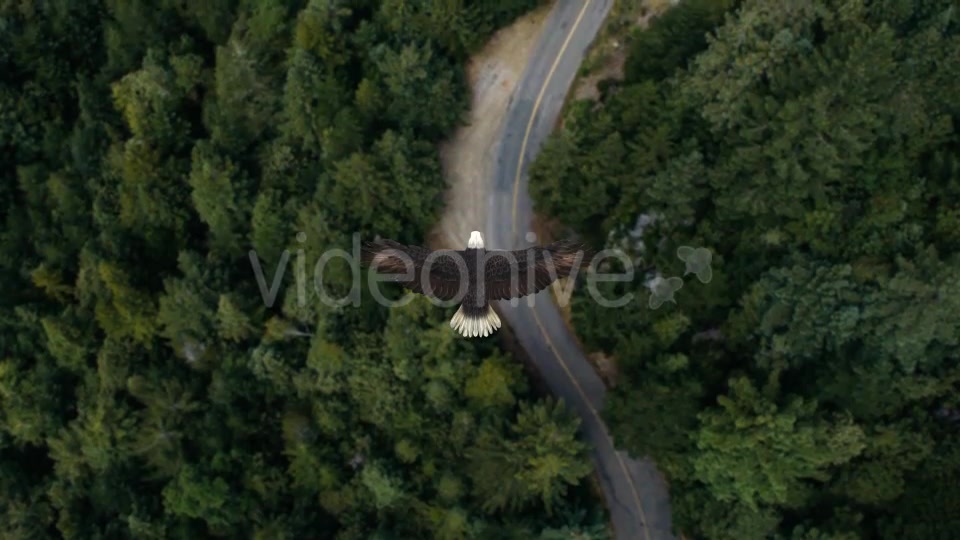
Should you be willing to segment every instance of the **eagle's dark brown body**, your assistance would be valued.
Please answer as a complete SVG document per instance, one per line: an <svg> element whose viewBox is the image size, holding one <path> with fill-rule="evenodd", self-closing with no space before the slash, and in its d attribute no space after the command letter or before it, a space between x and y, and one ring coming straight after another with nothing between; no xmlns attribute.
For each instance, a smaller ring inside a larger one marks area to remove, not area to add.
<svg viewBox="0 0 960 540"><path fill-rule="evenodd" d="M408 246L388 240L367 243L363 250L363 263L380 273L396 275L395 281L414 292L442 301L461 300L461 306L451 320L451 326L466 337L488 336L501 326L501 321L490 305L490 301L517 298L538 292L556 280L570 275L573 271L586 265L589 261L587 254L578 245L568 242L558 242L542 247L538 246L517 251L485 250L480 233L473 231L466 250L442 250L434 251L418 246Z"/></svg>

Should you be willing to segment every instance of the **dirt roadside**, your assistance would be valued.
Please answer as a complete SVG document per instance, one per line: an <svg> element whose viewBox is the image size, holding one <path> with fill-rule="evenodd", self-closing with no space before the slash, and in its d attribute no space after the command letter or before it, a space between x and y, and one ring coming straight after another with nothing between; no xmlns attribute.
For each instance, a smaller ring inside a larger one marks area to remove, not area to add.
<svg viewBox="0 0 960 540"><path fill-rule="evenodd" d="M472 93L472 103L467 124L458 129L454 136L440 146L442 169L447 182L446 205L443 216L428 238L430 248L464 249L471 230L484 230L487 218L486 187L491 180L493 152L510 99L534 50L554 1L545 5L521 17L511 25L498 31L482 50L471 59L467 66L467 74Z"/></svg>

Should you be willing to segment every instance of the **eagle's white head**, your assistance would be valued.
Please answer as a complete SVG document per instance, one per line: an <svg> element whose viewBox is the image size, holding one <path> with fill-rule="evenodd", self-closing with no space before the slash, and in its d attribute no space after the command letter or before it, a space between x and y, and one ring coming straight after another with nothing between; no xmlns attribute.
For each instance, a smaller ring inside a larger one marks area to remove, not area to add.
<svg viewBox="0 0 960 540"><path fill-rule="evenodd" d="M467 247L473 249L479 249L484 247L483 240L480 231L472 231L468 240Z"/></svg>

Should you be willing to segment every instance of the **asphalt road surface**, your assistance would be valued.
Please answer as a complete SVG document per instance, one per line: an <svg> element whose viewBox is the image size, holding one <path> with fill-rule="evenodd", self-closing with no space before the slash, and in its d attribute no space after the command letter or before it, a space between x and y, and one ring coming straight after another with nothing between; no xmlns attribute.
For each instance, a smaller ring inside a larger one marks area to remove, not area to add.
<svg viewBox="0 0 960 540"><path fill-rule="evenodd" d="M521 299L516 307L507 302L499 302L498 309L536 365L552 392L580 415L584 434L590 444L617 540L647 540L674 539L667 487L653 462L631 460L625 453L616 451L600 415L604 403L605 387L568 331L548 289L534 296ZM613 0L558 0L550 15L540 41L511 100L496 151L494 179L490 184L488 220L484 237L487 249L521 249L537 242L527 236L532 224L532 207L527 188L527 169L543 142L555 126L565 98L587 50L612 6Z"/></svg>

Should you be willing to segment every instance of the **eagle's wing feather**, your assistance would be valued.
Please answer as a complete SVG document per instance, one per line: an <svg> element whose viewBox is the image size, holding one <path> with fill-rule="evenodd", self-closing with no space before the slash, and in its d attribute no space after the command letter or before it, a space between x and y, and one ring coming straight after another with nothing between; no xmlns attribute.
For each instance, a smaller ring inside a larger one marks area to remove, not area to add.
<svg viewBox="0 0 960 540"><path fill-rule="evenodd" d="M567 241L560 241L542 247L538 246L521 250L509 251L492 250L487 253L484 268L485 297L491 300L500 300L521 297L536 293L546 288L556 280L570 276L573 271L588 265L592 254L579 244Z"/></svg>
<svg viewBox="0 0 960 540"><path fill-rule="evenodd" d="M444 301L456 299L460 292L461 282L461 269L456 260L462 259L456 251L448 250L433 251L423 247L406 245L385 239L366 243L361 248L361 262L379 273L396 275L394 282L416 293ZM428 290L424 290L423 274L428 260L430 265L427 280Z"/></svg>

